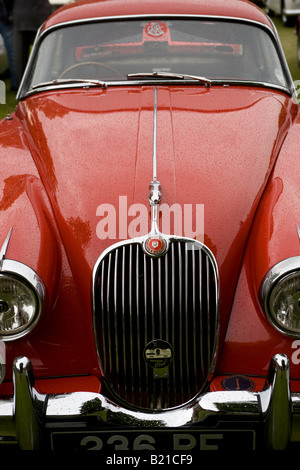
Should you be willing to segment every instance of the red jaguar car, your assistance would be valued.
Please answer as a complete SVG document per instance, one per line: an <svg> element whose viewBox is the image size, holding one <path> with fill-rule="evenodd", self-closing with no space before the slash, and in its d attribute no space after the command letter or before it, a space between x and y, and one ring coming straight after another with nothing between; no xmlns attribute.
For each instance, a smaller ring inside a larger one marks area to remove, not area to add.
<svg viewBox="0 0 300 470"><path fill-rule="evenodd" d="M274 25L255 4L242 0L166 0L162 2L155 0L82 0L59 8L40 28L18 94L18 104L14 112L0 123L1 194L0 289L0 437L2 446L12 449L98 450L105 463L124 463L124 456L154 464L159 455L165 463L193 463L201 450L282 449L298 446L300 438L300 189L299 177L300 119L297 94Z"/></svg>

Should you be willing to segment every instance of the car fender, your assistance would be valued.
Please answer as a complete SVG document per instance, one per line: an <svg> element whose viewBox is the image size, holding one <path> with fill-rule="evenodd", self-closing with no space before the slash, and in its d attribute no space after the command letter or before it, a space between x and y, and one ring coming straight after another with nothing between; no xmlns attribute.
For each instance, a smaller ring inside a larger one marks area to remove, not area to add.
<svg viewBox="0 0 300 470"><path fill-rule="evenodd" d="M298 114L284 142L256 213L245 252L232 310L221 361L220 369L224 370L229 362L234 371L261 374L266 373L268 366L266 358L279 350L283 351L291 360L291 377L300 378L300 372L298 355L299 343L295 337L290 337L276 330L274 326L269 322L262 306L260 290L264 276L273 266L285 259L300 255L300 243L297 225L300 225L299 183L300 163L297 157L300 146L300 119Z"/></svg>

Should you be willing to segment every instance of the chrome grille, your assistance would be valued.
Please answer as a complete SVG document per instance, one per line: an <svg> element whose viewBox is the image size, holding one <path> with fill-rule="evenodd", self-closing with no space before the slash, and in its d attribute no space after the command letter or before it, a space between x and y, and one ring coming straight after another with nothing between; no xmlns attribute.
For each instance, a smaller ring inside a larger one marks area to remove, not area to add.
<svg viewBox="0 0 300 470"><path fill-rule="evenodd" d="M112 248L100 261L95 274L94 301L96 331L99 353L107 383L113 393L132 405L142 408L153 409L163 409L178 406L190 400L203 389L211 369L214 358L217 338L218 322L217 276L213 260L208 252L199 244L181 239L171 242L167 254L158 258L151 257L144 252L140 243L130 242ZM152 340L163 340L172 346L174 353L173 363L162 369L151 368L145 361L144 352L146 347Z"/></svg>

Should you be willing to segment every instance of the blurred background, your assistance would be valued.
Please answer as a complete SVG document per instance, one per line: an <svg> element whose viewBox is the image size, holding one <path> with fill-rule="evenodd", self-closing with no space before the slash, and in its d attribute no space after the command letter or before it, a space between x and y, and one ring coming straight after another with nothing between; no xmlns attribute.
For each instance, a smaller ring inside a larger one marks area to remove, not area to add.
<svg viewBox="0 0 300 470"><path fill-rule="evenodd" d="M287 26L284 22L281 16L282 15L271 12L267 9L268 13L272 14L271 18L277 29L288 64L294 81L300 80L300 36L298 36L298 21L300 21L297 17L293 18ZM1 119L13 111L17 103L15 98L16 96L16 91L10 91L9 78L9 73L7 57L2 37L0 35L0 80L4 80L7 85L6 88L6 104L0 104L0 119ZM49 0L51 4L53 11L65 4L77 0ZM252 0L264 11L266 11L265 3L269 0Z"/></svg>
<svg viewBox="0 0 300 470"><path fill-rule="evenodd" d="M295 81L300 79L300 68L298 62L298 21L299 21L297 16L293 17L289 20L288 24L285 24L280 14L276 14L270 11L271 15L271 19L275 25L279 34L283 49L286 56L293 79ZM254 1L262 10L266 12L266 8L262 5L269 2L267 0L263 2L261 1ZM267 7L267 13L269 13L269 9Z"/></svg>

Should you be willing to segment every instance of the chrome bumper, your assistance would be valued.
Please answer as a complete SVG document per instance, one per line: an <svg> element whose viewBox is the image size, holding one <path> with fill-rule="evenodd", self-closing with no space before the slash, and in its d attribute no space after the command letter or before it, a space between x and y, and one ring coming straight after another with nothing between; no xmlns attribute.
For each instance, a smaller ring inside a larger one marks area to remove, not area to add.
<svg viewBox="0 0 300 470"><path fill-rule="evenodd" d="M293 441L300 441L300 393L291 394L289 383L289 361L286 356L278 354L272 358L264 391L258 392L232 391L208 392L184 407L155 413L150 413L121 408L100 394L81 392L59 395L41 395L34 389L34 377L30 361L26 358L17 358L14 362L14 398L0 400L0 436L2 442L15 441L21 449L39 449L45 445L45 435L58 426L68 429L88 422L94 428L101 429L102 425L115 427L128 429L160 429L190 427L196 428L207 427L207 420L212 419L224 422L240 422L254 420L263 428L265 447L269 449L284 449Z"/></svg>

